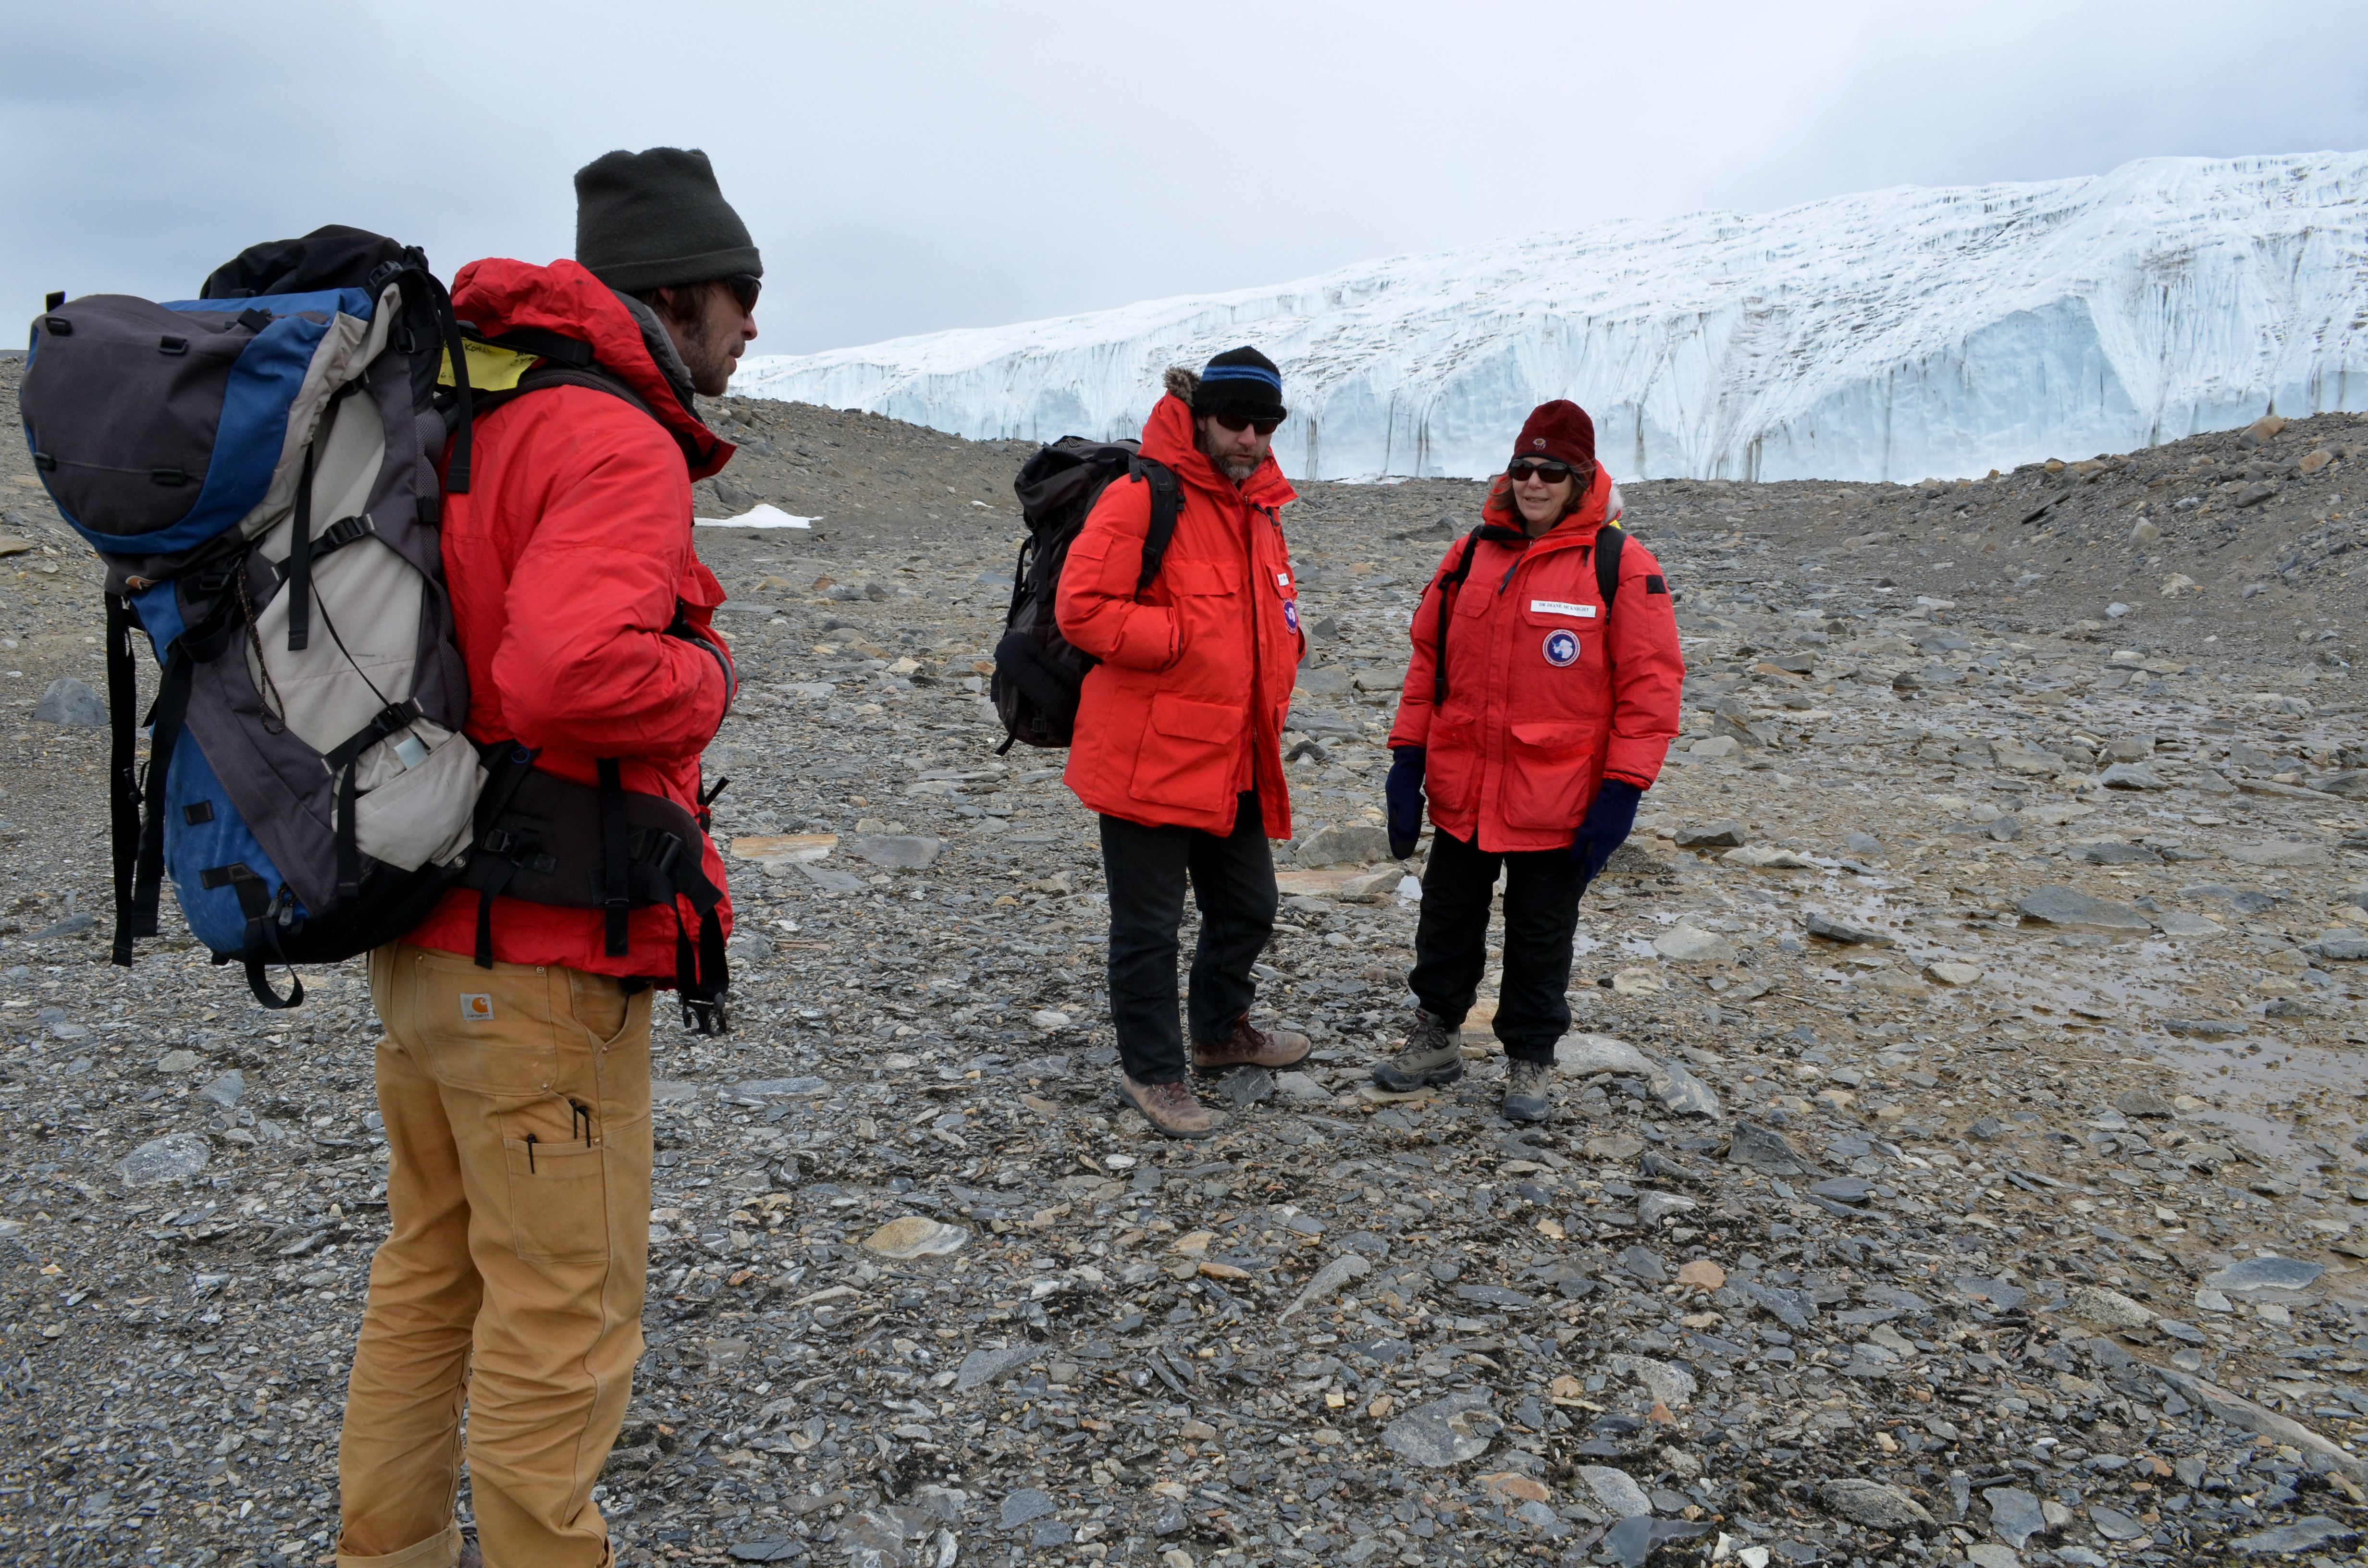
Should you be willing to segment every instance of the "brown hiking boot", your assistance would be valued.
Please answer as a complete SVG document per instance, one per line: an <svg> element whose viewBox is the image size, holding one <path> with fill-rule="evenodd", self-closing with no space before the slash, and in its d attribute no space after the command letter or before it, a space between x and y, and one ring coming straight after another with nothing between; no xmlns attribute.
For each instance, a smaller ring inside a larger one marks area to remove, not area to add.
<svg viewBox="0 0 2368 1568"><path fill-rule="evenodd" d="M1525 1122L1539 1122L1548 1119L1553 1109L1550 1079L1553 1063L1515 1058L1508 1061L1507 1082L1499 1111L1508 1119Z"/></svg>
<svg viewBox="0 0 2368 1568"><path fill-rule="evenodd" d="M1207 1139L1214 1134L1219 1124L1217 1115L1201 1104L1188 1084L1182 1081L1156 1085L1141 1085L1121 1071L1121 1096L1143 1114L1155 1131L1167 1137L1189 1140Z"/></svg>
<svg viewBox="0 0 2368 1568"><path fill-rule="evenodd" d="M1203 1075L1218 1075L1238 1066L1256 1066L1276 1071L1297 1065L1308 1057L1310 1047L1306 1037L1291 1031L1262 1031L1250 1026L1246 1015L1235 1024L1230 1039L1215 1045L1194 1041L1190 1049L1190 1059L1194 1071Z"/></svg>

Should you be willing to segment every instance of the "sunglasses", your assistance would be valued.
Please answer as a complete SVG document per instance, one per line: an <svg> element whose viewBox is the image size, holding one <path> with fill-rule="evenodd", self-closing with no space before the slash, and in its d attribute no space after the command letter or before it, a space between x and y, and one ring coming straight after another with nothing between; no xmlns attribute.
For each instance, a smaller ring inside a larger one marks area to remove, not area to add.
<svg viewBox="0 0 2368 1568"><path fill-rule="evenodd" d="M744 312L753 312L761 290L761 278L754 275L738 274L725 276L722 280L731 290Z"/></svg>
<svg viewBox="0 0 2368 1568"><path fill-rule="evenodd" d="M1260 437L1269 437L1279 426L1282 420L1267 418L1252 419L1247 417L1229 415L1211 415L1224 429L1236 434L1246 428L1254 428Z"/></svg>
<svg viewBox="0 0 2368 1568"><path fill-rule="evenodd" d="M1515 483L1524 483L1533 476L1547 483L1558 483L1564 480L1574 477L1577 472L1570 464L1557 460L1519 460L1508 464L1507 476Z"/></svg>

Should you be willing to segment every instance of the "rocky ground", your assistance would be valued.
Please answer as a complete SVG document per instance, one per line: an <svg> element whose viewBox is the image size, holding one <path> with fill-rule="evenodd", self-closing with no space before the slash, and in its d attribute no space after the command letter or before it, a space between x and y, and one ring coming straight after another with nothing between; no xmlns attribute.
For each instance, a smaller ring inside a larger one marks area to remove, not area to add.
<svg viewBox="0 0 2368 1568"><path fill-rule="evenodd" d="M1669 569L1691 665L1684 738L1625 852L1588 897L1554 1123L1519 1130L1493 1114L1503 1065L1476 1019L1463 1085L1414 1097L1371 1090L1365 1065L1395 1042L1414 911L1375 834L1384 733L1416 589L1479 500L1469 483L1315 486L1287 516L1316 646L1294 712L1285 920L1262 967L1265 1008L1316 1042L1308 1071L1225 1079L1230 1125L1212 1143L1163 1144L1112 1097L1094 832L1045 755L998 756L979 693L1019 535L1008 480L1024 453L828 410L727 400L715 414L752 440L702 509L731 516L761 500L820 519L811 530L703 530L747 684L710 758L734 855L739 1032L709 1042L663 1024L648 1358L600 1494L625 1562L1203 1564L1539 1562L2192 1563L2248 1553L2349 1562L2368 1525L2368 1169L2359 1135L2368 855L2358 652L2362 425L2329 418L1961 485L1633 484L1629 519ZM28 1563L326 1562L341 1385L384 1193L359 966L311 974L302 1012L267 1016L184 937L108 968L102 733L32 716L53 679L98 677L97 571L12 455L0 457L13 574L0 577L0 641L19 710L0 744L6 904L0 991L0 1557Z"/></svg>

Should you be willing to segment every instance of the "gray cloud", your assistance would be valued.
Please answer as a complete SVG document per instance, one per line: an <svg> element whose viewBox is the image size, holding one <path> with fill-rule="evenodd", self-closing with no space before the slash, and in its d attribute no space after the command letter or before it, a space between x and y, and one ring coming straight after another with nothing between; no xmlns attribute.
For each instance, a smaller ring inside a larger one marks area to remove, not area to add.
<svg viewBox="0 0 2368 1568"><path fill-rule="evenodd" d="M46 289L181 296L240 245L338 221L423 244L442 271L483 254L545 260L572 249L572 169L610 146L702 145L768 258L759 352L801 350L1270 282L1369 257L1722 203L1750 210L1884 184L1960 182L2094 172L2134 155L2368 145L2368 108L2356 67L2368 25L2359 7L2300 4L2260 18L2202 5L1999 5L1973 9L1822 0L1787 7L1719 4L1605 15L1538 0L1488 0L1446 8L1395 0L1189 12L1085 4L652 6L623 4L307 6L272 0L223 14L159 2L0 12L0 133L14 153L0 179L0 299L29 318Z"/></svg>

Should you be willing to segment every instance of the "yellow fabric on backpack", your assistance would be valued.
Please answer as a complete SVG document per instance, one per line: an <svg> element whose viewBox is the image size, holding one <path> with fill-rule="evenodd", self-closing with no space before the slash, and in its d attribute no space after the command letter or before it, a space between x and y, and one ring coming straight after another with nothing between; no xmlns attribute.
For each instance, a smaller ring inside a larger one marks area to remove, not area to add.
<svg viewBox="0 0 2368 1568"><path fill-rule="evenodd" d="M539 356L495 344L464 338L463 343L471 388L475 391L496 392L513 389L526 371L539 362ZM455 386L449 347L439 360L438 384Z"/></svg>

